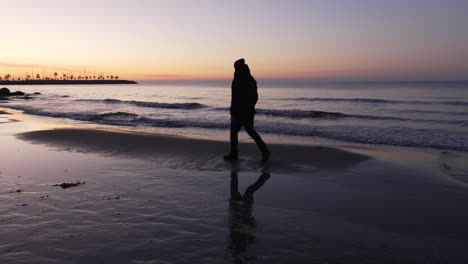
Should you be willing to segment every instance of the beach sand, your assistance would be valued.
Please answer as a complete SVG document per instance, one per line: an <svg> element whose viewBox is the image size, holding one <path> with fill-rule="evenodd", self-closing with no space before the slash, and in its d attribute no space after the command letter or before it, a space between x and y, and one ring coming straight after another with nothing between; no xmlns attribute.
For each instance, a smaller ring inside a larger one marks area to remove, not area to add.
<svg viewBox="0 0 468 264"><path fill-rule="evenodd" d="M239 163L224 162L221 157L228 149L228 143L135 131L72 126L65 121L57 125L57 120L24 115L16 111L0 108L0 224L0 263L466 263L466 248L468 244L468 180L465 153L395 147L355 145L344 146L315 146L271 145L273 155L269 163L261 163L258 151L252 143L242 143ZM66 189L53 185L78 182L82 184Z"/></svg>
<svg viewBox="0 0 468 264"><path fill-rule="evenodd" d="M97 153L109 156L147 160L176 169L220 171L230 169L233 164L239 169L251 171L268 166L270 170L277 172L296 172L314 170L318 168L337 170L349 167L366 160L367 156L327 147L269 144L270 149L275 154L267 164L260 161L260 152L253 143L239 143L241 151L239 160L234 163L224 161L222 157L229 149L229 143L220 141L187 138L178 136L117 130L80 129L76 128L62 128L50 130L35 131L19 134L18 138L35 143L40 143L60 149L70 150L87 153Z"/></svg>

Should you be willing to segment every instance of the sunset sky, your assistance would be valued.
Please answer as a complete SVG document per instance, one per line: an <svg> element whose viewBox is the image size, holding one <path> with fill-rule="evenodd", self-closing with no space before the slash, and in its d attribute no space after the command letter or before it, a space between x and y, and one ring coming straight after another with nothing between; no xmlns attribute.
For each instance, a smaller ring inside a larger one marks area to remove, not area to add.
<svg viewBox="0 0 468 264"><path fill-rule="evenodd" d="M251 67L255 77L266 79L335 80L468 80L468 0L363 0L283 1L263 0L255 1L189 0L182 1L174 0L163 1L153 0L41 0L0 0L1 6L0 25L2 33L0 44L0 75L30 73L57 72L80 74L85 66L88 72L113 73L126 79L149 80L225 79L232 77L234 60L243 57Z"/></svg>

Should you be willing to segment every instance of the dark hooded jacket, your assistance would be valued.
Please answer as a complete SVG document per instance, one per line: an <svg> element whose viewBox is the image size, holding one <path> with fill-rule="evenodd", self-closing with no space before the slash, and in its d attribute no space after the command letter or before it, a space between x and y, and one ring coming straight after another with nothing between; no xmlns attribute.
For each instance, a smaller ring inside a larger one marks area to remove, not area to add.
<svg viewBox="0 0 468 264"><path fill-rule="evenodd" d="M235 65L236 70L234 76L231 87L232 97L230 111L231 115L242 116L246 116L255 114L255 106L258 100L257 85L256 80L251 76L250 71L248 65L243 63L243 60L238 60ZM237 62L242 61L239 63Z"/></svg>

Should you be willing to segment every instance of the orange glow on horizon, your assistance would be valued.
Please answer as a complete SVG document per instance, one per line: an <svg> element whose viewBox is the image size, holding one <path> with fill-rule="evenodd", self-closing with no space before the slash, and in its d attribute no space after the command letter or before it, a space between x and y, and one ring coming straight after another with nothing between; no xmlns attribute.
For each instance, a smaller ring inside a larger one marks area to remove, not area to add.
<svg viewBox="0 0 468 264"><path fill-rule="evenodd" d="M232 79L234 69L232 64L238 58L226 58L222 61L209 58L205 61L199 61L195 64L182 59L170 61L165 60L153 61L146 61L141 64L133 61L122 61L118 64L106 62L101 62L95 67L89 67L73 65L38 63L30 62L14 63L10 61L0 61L0 77L10 74L13 80L19 78L25 79L28 74L34 79L38 73L42 77L52 77L56 71L60 77L64 74L78 76L87 76L111 75L118 76L120 80L156 81L223 81ZM339 56L327 56L319 54L305 60L292 61L252 58L246 57L247 64L249 64L253 76L258 79L282 80L386 80L390 79L399 80L423 80L430 76L437 76L439 66L424 61L418 65L405 65L397 61L384 64L372 57L366 57L358 58L350 56L345 57ZM449 62L445 62L444 66L455 74L463 75L463 70L456 66L451 66Z"/></svg>

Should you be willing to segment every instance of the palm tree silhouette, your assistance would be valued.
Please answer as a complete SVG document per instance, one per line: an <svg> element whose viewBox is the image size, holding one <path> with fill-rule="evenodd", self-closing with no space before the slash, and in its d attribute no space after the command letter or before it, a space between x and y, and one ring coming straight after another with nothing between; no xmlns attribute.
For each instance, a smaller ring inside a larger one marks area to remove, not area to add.
<svg viewBox="0 0 468 264"><path fill-rule="evenodd" d="M56 71L54 74L55 79L57 80L58 73Z"/></svg>

